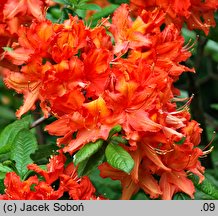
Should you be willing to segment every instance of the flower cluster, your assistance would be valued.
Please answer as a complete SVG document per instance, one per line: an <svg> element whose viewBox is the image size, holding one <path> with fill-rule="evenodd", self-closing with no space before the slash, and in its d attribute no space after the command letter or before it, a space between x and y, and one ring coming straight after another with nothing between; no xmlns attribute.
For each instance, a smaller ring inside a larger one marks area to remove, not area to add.
<svg viewBox="0 0 218 216"><path fill-rule="evenodd" d="M2 60L4 57L4 52L3 47L7 47L11 46L13 42L17 42L18 37L17 33L21 25L29 26L31 23L33 19L35 19L39 21L45 20L45 16L46 10L47 7L53 3L49 0L2 0L0 4L0 35L1 39L0 44L0 66L4 66L10 67L10 65L4 58L4 63Z"/></svg>
<svg viewBox="0 0 218 216"><path fill-rule="evenodd" d="M63 197L64 194L66 199L83 200L98 200L104 198L95 196L95 189L87 176L79 178L77 174L77 170L72 162L65 166L66 162L66 158L61 151L59 154L52 157L50 161L45 170L34 164L27 165L29 170L35 171L39 176L35 175L30 177L25 181L21 181L20 177L16 173L12 172L7 173L4 181L6 188L4 195L0 195L0 199L9 200L55 200Z"/></svg>
<svg viewBox="0 0 218 216"><path fill-rule="evenodd" d="M192 30L192 29L196 29L203 30L205 34L209 34L209 30L210 26L215 27L214 13L218 8L218 2L215 0L159 0L151 0L147 1L141 0L131 0L131 6L135 13L140 14L143 9L150 10L154 10L154 8L159 10L163 10L166 14L166 23L174 23L180 30L184 22L186 23L188 28Z"/></svg>
<svg viewBox="0 0 218 216"><path fill-rule="evenodd" d="M195 190L193 183L187 178L188 172L196 173L202 182L204 169L198 159L205 154L198 146L200 142L201 129L196 121L192 120L188 108L191 98L182 99L178 97L181 92L173 86L183 72L194 72L194 69L188 68L183 64L191 55L177 26L186 21L189 25L194 19L206 33L209 25L207 21L199 24L198 19L205 11L201 11L200 15L196 15L191 10L196 10L203 4L207 4L209 17L217 4L198 1L188 1L187 8L181 8L178 1L170 5L167 1L159 1L163 3L162 10L140 10L134 22L130 16L130 9L127 4L123 4L115 11L111 22L104 18L95 28L87 27L82 20L72 16L61 24L55 24L45 19L35 19L30 26L20 26L18 33L18 41L12 44L13 50L5 51L3 56L15 65L19 66L20 70L5 68L3 73L6 86L13 89L18 93L24 95L24 104L16 113L19 118L28 111L34 109L38 101L45 117L52 115L58 119L44 128L52 135L58 136L57 143L64 153L74 154L88 143L95 142L100 139L107 140L110 130L118 124L123 128L121 134L128 144L118 144L131 155L135 164L130 174L114 168L106 162L99 166L102 178L108 177L121 181L122 187L122 199L129 199L141 188L153 198L171 199L175 193L182 191L193 197ZM61 197L66 190L72 199L95 199L93 186L86 177L79 179L75 173L75 166L71 163L64 169L65 160L63 154L53 157L45 172L35 165L29 165L29 169L44 177L45 181L40 181L35 175L22 183L16 175L11 173L7 174L5 181L6 189L6 198L56 199ZM134 4L143 8L155 8L155 3L135 0ZM51 186L57 179L61 180L59 188L55 191ZM174 23L169 21L175 19L170 15L175 14L172 10L176 11L177 16ZM186 103L179 107L177 101ZM28 6L26 12L32 11Z"/></svg>

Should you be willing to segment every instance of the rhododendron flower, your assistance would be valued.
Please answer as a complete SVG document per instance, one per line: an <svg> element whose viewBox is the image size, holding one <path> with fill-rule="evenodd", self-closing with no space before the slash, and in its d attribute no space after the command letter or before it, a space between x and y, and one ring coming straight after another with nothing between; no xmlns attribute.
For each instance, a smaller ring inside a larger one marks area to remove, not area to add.
<svg viewBox="0 0 218 216"><path fill-rule="evenodd" d="M114 53L117 54L121 53L122 54L126 53L129 48L132 49L136 49L139 47L149 48L150 45L151 47L151 42L148 37L145 33L147 25L142 21L141 17L137 17L137 19L133 22L130 17L129 14L129 8L127 4L122 4L114 13L114 15L112 19L112 25L110 25L110 30L113 34L115 41Z"/></svg>
<svg viewBox="0 0 218 216"><path fill-rule="evenodd" d="M18 40L12 44L11 48L4 52L4 57L19 67L5 69L3 74L5 84L24 96L24 102L16 114L18 118L35 107L38 101L45 117L52 115L56 117L55 121L45 127L48 133L58 137L57 144L61 149L58 155L52 156L45 171L35 164L28 165L28 169L32 170L44 179L33 178L36 183L35 190L25 189L33 197L37 198L41 197L46 199L53 196L60 198L67 193L71 199L102 199L95 196L95 189L87 176L78 177L76 168L72 162L65 165L66 159L62 152L73 155L87 144L101 139L108 143L110 130L119 124L122 129L120 134L127 141L126 145L118 144L131 155L134 161L134 166L130 174L112 167L106 162L99 166L101 176L121 181L122 189L122 199L130 199L140 188L152 198L172 199L173 195L178 192L184 192L192 198L195 191L193 184L188 178L188 172L192 172L200 177L200 183L204 178L203 174L204 169L198 160L205 153L198 147L202 130L197 123L191 117L188 108L192 97L182 107L178 108L177 101L183 101L177 97L180 93L174 84L183 72L195 72L183 64L191 55L188 47L184 45L184 40L179 29L184 21L190 23L194 15L197 20L201 15L196 15L199 8L194 6L203 4L201 14L207 6L207 12L212 13L217 7L215 2L186 1L184 6L180 1L135 1L134 4L140 6L140 13L133 21L130 16L130 7L126 4L122 4L114 13L111 24L106 18L96 27L92 29L86 26L83 21L71 16L61 24L54 24L44 19L32 22L30 26L21 26L18 32ZM32 177L24 182L18 181L21 189L25 183L32 185ZM12 180L7 176L6 185L7 194L12 194L11 190L7 183ZM208 26L204 26L205 22L201 21L200 27L207 33ZM58 183L58 187L55 191L52 186ZM170 24L169 21L175 18L175 22ZM49 196L44 195L45 191L49 191ZM158 8L156 2L160 2Z"/></svg>
<svg viewBox="0 0 218 216"><path fill-rule="evenodd" d="M157 180L148 172L143 168L140 164L142 160L142 155L139 148L137 150L133 152L131 151L129 152L134 160L135 164L133 169L130 175L120 170L116 169L112 167L107 163L104 163L99 166L100 172L100 176L104 178L109 177L114 180L119 180L121 181L122 189L122 195L121 199L125 199L123 200L129 199L133 196L132 195L138 192L140 188L144 190L148 195L149 193L151 198L158 198L162 193L158 184Z"/></svg>
<svg viewBox="0 0 218 216"><path fill-rule="evenodd" d="M31 21L36 20L40 21L45 20L46 10L49 5L50 5L51 1L49 0L5 0L0 2L0 38L1 36L0 45L0 66L6 67L11 69L11 68L15 69L17 67L11 66L11 65L5 58L5 53L3 49L1 48L5 47L9 47L11 46L13 42L17 42L18 38L18 32L22 25L28 26L33 22ZM25 57L25 51L23 54Z"/></svg>
<svg viewBox="0 0 218 216"><path fill-rule="evenodd" d="M20 177L16 174L13 172L9 172L11 173L7 173L4 182L6 188L5 190L5 194L1 195L0 194L0 199L7 200L52 200L60 198L63 194L62 190L55 191L50 185L44 182L40 182L37 177L38 176L33 176L24 181L21 181Z"/></svg>
<svg viewBox="0 0 218 216"><path fill-rule="evenodd" d="M116 119L109 119L110 111L107 107L105 101L100 96L99 98L91 102L84 104L81 110L84 111L81 113L75 112L71 115L68 114L61 117L56 121L49 125L47 125L45 129L51 134L58 136L64 136L56 141L58 145L64 144L65 146L63 150L72 154L86 144L90 142L94 142L98 140L98 139L102 139L106 140L110 131L117 123ZM76 139L72 139L73 133L78 131ZM61 130L59 129L61 126Z"/></svg>
<svg viewBox="0 0 218 216"><path fill-rule="evenodd" d="M24 27L19 30L19 44L15 44L14 50L6 53L5 56L15 64L20 65L27 64L21 68L21 72L12 71L8 69L4 71L5 78L5 82L8 88L13 88L19 93L24 93L24 104L17 113L17 116L20 117L29 110L34 108L35 101L39 100L45 116L48 116L48 112L52 112L58 116L64 114L68 109L69 113L81 108L82 103L90 97L97 98L103 90L109 73L109 64L112 59L112 55L109 50L99 47L99 44L93 36L97 33L89 29L84 26L83 22L75 18L71 17L62 24L53 25L50 21L45 21L38 23L34 23L28 28ZM98 28L98 35L102 36L106 34L104 28ZM58 104L63 104L62 109ZM80 51L80 58L77 56ZM44 63L44 59L48 60ZM37 46L39 42L41 45ZM75 97L72 95L78 95Z"/></svg>
<svg viewBox="0 0 218 216"><path fill-rule="evenodd" d="M131 0L131 5L137 14L140 14L143 9L148 10L154 10L154 8L158 8L162 10L166 13L166 23L173 23L180 29L185 22L189 29L198 29L203 30L208 35L210 26L215 27L214 13L218 8L218 2L215 0L208 0L204 1L198 0L181 0L183 1L175 0L151 0L147 1L141 0Z"/></svg>
<svg viewBox="0 0 218 216"><path fill-rule="evenodd" d="M176 144L168 139L161 138L161 132L154 138L153 133L146 133L143 141L137 144L137 149L133 151L128 150L134 160L135 164L133 169L129 175L120 170L118 170L105 163L99 166L101 178L111 177L114 180L120 180L123 190L121 199L129 199L141 188L152 198L158 198L160 195L162 199L172 199L174 194L181 191L187 194L192 198L194 197L195 188L191 180L188 179L186 171L190 171L196 174L200 177L200 183L204 179L203 175L204 169L200 165L198 158L204 153L199 148L195 148L193 143L186 141L180 145ZM159 181L152 175L161 176ZM187 136L187 140L189 140L189 136Z"/></svg>
<svg viewBox="0 0 218 216"><path fill-rule="evenodd" d="M15 17L19 15L22 16L26 15L28 16L32 16L37 19L40 20L44 20L45 18L45 10L42 9L46 6L45 5L49 3L49 0L9 0L5 3L3 14L4 12L4 19L7 20L13 19Z"/></svg>
<svg viewBox="0 0 218 216"><path fill-rule="evenodd" d="M4 199L19 200L21 199L26 200L30 199L41 200L55 200L60 198L63 196L64 192L68 193L70 198L77 200L78 199L104 199L103 197L99 197L95 196L95 189L88 177L86 176L79 178L77 174L77 170L73 163L69 163L65 168L65 163L66 159L61 150L58 155L56 155L51 158L46 170L41 169L40 167L35 164L28 165L28 169L34 171L44 178L44 180L39 179L36 175L29 177L26 181L21 181L19 176L13 172L7 173L4 183L6 188L4 193L6 194L0 195L0 199ZM59 184L57 190L54 189L53 183L59 179Z"/></svg>

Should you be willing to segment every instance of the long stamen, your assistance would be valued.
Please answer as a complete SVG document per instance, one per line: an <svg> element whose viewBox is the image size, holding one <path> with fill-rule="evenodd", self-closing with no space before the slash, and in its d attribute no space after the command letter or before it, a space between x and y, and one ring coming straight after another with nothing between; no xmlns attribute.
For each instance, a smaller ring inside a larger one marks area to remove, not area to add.
<svg viewBox="0 0 218 216"><path fill-rule="evenodd" d="M211 145L215 138L216 134L215 130L214 132L213 130L213 135L211 140L208 145L205 146L203 150L203 151L209 147Z"/></svg>
<svg viewBox="0 0 218 216"><path fill-rule="evenodd" d="M194 94L192 94L188 101L187 100L186 104L179 108L178 111L180 110L189 109L189 105L190 105L192 100L194 96Z"/></svg>
<svg viewBox="0 0 218 216"><path fill-rule="evenodd" d="M155 148L149 145L148 146L149 148L156 153L160 155L166 155L166 154L171 152L175 150L174 149L166 150L162 150L158 148Z"/></svg>
<svg viewBox="0 0 218 216"><path fill-rule="evenodd" d="M209 150L205 151L203 151L203 155L201 156L200 157L200 158L204 158L208 156L207 155L211 153L213 151L214 147L213 145Z"/></svg>

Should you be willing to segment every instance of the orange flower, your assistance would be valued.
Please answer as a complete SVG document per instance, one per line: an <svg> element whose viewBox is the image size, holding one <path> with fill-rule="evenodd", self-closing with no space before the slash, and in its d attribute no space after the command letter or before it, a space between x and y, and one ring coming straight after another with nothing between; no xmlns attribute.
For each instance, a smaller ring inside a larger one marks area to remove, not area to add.
<svg viewBox="0 0 218 216"><path fill-rule="evenodd" d="M20 117L29 110L35 108L35 103L40 97L39 91L42 84L42 82L40 78L42 78L45 71L50 67L49 64L44 64L46 65L41 66L39 61L36 61L22 68L23 73L18 72L14 72L7 69L4 72L5 79L4 80L7 87L15 89L18 93L23 93L24 95L24 102L23 106L16 112L17 117ZM46 114L46 110L44 110L45 112Z"/></svg>
<svg viewBox="0 0 218 216"><path fill-rule="evenodd" d="M84 104L80 112L75 112L71 115L67 114L61 117L57 120L49 125L45 128L50 134L58 136L64 136L56 141L58 145L64 144L65 146L63 150L72 154L86 144L90 142L94 142L99 139L103 139L106 140L111 129L111 128L117 124L116 119L108 119L111 113L107 107L105 102L103 98L99 97L99 98L88 103L84 103ZM74 132L77 132L76 139L73 139L72 136ZM58 130L60 126L63 130ZM65 125L63 128L63 124Z"/></svg>
<svg viewBox="0 0 218 216"><path fill-rule="evenodd" d="M50 111L57 116L72 112L80 109L83 103L91 97L95 99L101 94L107 81L111 61L113 56L110 51L105 48L99 46L99 42L93 35L99 35L100 39L106 34L102 28L98 27L98 31L91 30L85 27L84 23L76 17L72 17L61 24L53 24L49 21L45 21L37 23L35 22L28 28L23 26L19 32L19 44L14 44L14 49L5 53L5 56L14 63L21 66L21 71L5 70L4 73L5 78L4 80L7 86L14 89L19 93L24 94L24 105L17 111L17 116L20 117L26 112L35 108L35 102L39 100L41 107L46 117ZM25 62L26 66L22 66Z"/></svg>
<svg viewBox="0 0 218 216"><path fill-rule="evenodd" d="M146 192L145 193L149 194L151 198L158 198L162 193L158 184L157 180L145 169L141 166L142 156L141 152L140 151L138 147L138 150L129 152L134 160L135 164L133 169L130 175L120 170L116 169L112 167L107 163L104 163L99 166L100 174L101 178L105 178L109 177L114 180L119 180L121 181L122 189L122 194L121 199L126 200L126 199L130 199L134 194L138 192L140 188L144 190Z"/></svg>
<svg viewBox="0 0 218 216"><path fill-rule="evenodd" d="M49 162L49 164L47 164L47 170L44 170L40 168L40 167L35 164L30 164L27 166L29 170L32 170L44 177L46 183L47 183L50 185L59 178L59 177L64 171L64 167L66 160L65 156L64 155L60 153L59 155L52 156Z"/></svg>
<svg viewBox="0 0 218 216"><path fill-rule="evenodd" d="M65 192L69 194L69 197L75 200L105 199L103 197L99 197L95 195L96 190L87 176L79 178L77 174L77 170L73 163L70 163L65 167L66 158L60 150L59 154L52 157L47 165L47 169L45 171L35 164L28 165L28 169L34 171L38 174L44 178L44 180L40 180L36 175L29 177L26 181L21 181L19 176L13 172L7 174L4 183L6 188L4 193L6 194L0 195L0 199L9 199L13 200L20 199L26 200L30 199L41 200L55 200L61 198ZM59 185L57 185L58 189L56 191L53 187L53 183L59 179Z"/></svg>
<svg viewBox="0 0 218 216"><path fill-rule="evenodd" d="M21 181L19 176L13 172L9 172L11 173L7 173L4 182L6 189L5 188L5 193L6 194L0 195L0 199L7 200L52 200L60 198L63 194L63 191L61 190L54 191L54 190L51 186L44 182L39 182L37 176L33 176L24 181Z"/></svg>
<svg viewBox="0 0 218 216"><path fill-rule="evenodd" d="M151 46L151 42L146 34L145 35L147 25L145 24L141 18L142 17L137 17L137 19L133 22L130 17L129 14L129 8L127 4L122 4L114 13L114 14L112 18L112 23L110 26L110 30L112 33L114 37L115 41L114 53L117 54L122 54L126 53L129 48L132 49L137 49L138 47L142 47L147 48Z"/></svg>
<svg viewBox="0 0 218 216"><path fill-rule="evenodd" d="M49 0L9 0L5 3L3 14L4 12L4 19L6 20L10 20L19 15L20 16L32 16L38 20L40 21L45 19L45 12L44 8L48 1Z"/></svg>
<svg viewBox="0 0 218 216"><path fill-rule="evenodd" d="M54 61L58 63L64 60L68 59L72 56L78 53L79 49L80 49L86 46L87 40L87 33L88 33L84 24L82 20L80 20L76 17L71 16L69 20L65 20L65 21L62 25L58 25L58 24L54 25L55 33L56 33L55 40L50 48L51 50L51 54Z"/></svg>
<svg viewBox="0 0 218 216"><path fill-rule="evenodd" d="M175 14L175 25L190 18L194 1L187 1L185 6L178 1L160 0L161 11L157 8L154 2L135 1L136 4L149 6L150 11L143 10L134 21L130 18L129 6L124 4L115 11L111 24L105 20L97 27L93 29L86 27L84 23L76 17L71 17L62 24L53 24L49 21L33 22L31 27L20 27L18 43L13 43L13 50L3 53L7 58L19 66L21 70L5 70L4 75L6 85L24 95L24 103L17 113L18 117L30 110L35 108L35 102L39 101L44 115L52 114L58 119L44 128L52 135L58 136L57 143L59 147L63 147L62 151L51 159L46 171L34 164L27 166L43 177L45 181L40 181L34 188L40 193L32 195L40 197L47 191L53 196L61 196L65 191L72 199L102 199L95 196L95 189L87 177L78 178L77 168L71 163L64 167L66 159L62 152L67 152L72 155L89 142L94 142L100 139L107 140L110 130L118 123L122 128L122 135L129 143L125 146L121 145L134 159L135 165L130 175L110 167L106 162L100 166L101 176L120 180L123 188L122 199L129 199L141 188L153 198L171 199L176 192L183 191L193 198L194 188L186 173L190 171L198 175L202 182L204 170L198 159L204 153L197 147L200 141L201 130L196 122L191 120L187 107L191 99L182 107L178 109L175 96L179 94L179 90L174 87L174 83L184 71L195 71L181 64L191 56L188 47L184 47L184 39L174 24L162 25L169 22ZM58 180L60 181L59 188L55 191L51 190L53 185ZM164 8L168 8L166 20ZM208 7L214 7L214 3ZM108 35L106 29L110 31Z"/></svg>
<svg viewBox="0 0 218 216"><path fill-rule="evenodd" d="M159 8L166 13L166 24L173 23L180 29L185 21L189 29L198 29L203 30L208 35L210 26L215 27L214 13L218 8L218 2L215 0L209 0L205 1L197 0L181 0L183 1L175 0L152 0L148 1L138 0L131 0L131 7L135 10L137 14L140 14L143 9L149 10L153 10L155 8Z"/></svg>
<svg viewBox="0 0 218 216"><path fill-rule="evenodd" d="M1 26L0 34L1 40L0 45L0 49L4 47L8 47L12 45L12 43L17 41L18 37L17 33L22 25L29 26L34 18L35 21L35 19L39 21L45 20L45 13L50 1L48 0L14 0L5 0L0 2L0 28ZM0 64L5 67L10 68L11 68L11 66L2 62L1 61L5 56L4 55L4 51L0 50L0 60Z"/></svg>
<svg viewBox="0 0 218 216"><path fill-rule="evenodd" d="M37 184L38 182L38 180L36 176L34 176L30 177L27 181L21 182L21 181L20 177L13 172L9 172L11 173L7 173L5 178L4 183L6 188L5 193L4 195L0 195L0 199L12 199L16 200L23 199L32 199L33 197L33 191L30 190L31 185Z"/></svg>
<svg viewBox="0 0 218 216"><path fill-rule="evenodd" d="M187 194L192 198L194 198L194 195L195 189L192 181L187 178L187 174L183 171L179 171L181 172L170 172L164 173L161 175L160 182L160 187L163 192L162 199L167 200L168 200L172 199L173 195L178 192L182 192L181 191Z"/></svg>

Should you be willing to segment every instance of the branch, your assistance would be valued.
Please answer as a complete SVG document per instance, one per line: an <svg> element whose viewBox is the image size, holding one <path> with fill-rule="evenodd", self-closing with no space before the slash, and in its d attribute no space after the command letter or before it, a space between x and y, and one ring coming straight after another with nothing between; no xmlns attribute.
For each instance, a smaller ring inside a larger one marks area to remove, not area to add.
<svg viewBox="0 0 218 216"><path fill-rule="evenodd" d="M31 129L39 125L49 118L50 117L51 117L50 113L48 116L48 118L46 118L43 116L35 121L30 125L30 129Z"/></svg>

